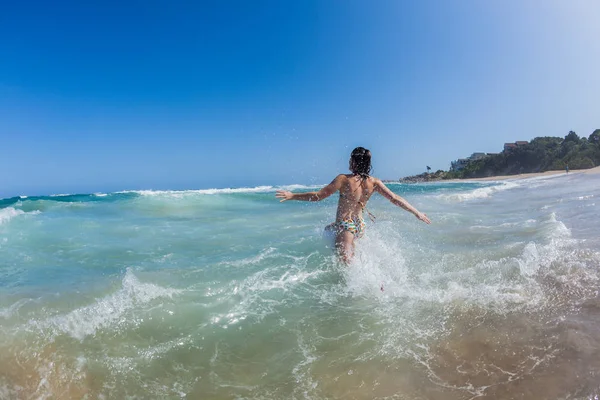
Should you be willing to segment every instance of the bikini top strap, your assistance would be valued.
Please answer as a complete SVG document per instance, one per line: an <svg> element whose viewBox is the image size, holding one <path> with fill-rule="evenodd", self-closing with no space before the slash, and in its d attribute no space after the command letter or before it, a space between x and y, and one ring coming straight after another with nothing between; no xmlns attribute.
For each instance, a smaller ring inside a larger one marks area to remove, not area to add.
<svg viewBox="0 0 600 400"><path fill-rule="evenodd" d="M370 212L367 208L365 204L359 201L359 205L361 205L363 211L366 211L368 215L372 222L375 222L376 218L376 216Z"/></svg>

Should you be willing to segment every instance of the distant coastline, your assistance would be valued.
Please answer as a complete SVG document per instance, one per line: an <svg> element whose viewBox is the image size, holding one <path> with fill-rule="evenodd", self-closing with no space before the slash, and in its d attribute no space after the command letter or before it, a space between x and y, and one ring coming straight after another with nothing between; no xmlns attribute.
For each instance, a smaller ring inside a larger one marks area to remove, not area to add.
<svg viewBox="0 0 600 400"><path fill-rule="evenodd" d="M419 183L436 181L454 179L451 177L447 177L448 172L441 170L434 173L428 173L426 172L421 174L410 176L404 177L399 179L399 182L404 183Z"/></svg>
<svg viewBox="0 0 600 400"><path fill-rule="evenodd" d="M495 181L513 179L523 179L536 177L540 177L560 175L567 175L566 171L560 170L553 170L549 171L534 173L528 173L513 175L502 175L490 177L478 178L465 178L461 179L449 180L447 181ZM592 168L570 171L568 175L582 174L587 175L593 175L600 174L600 166Z"/></svg>
<svg viewBox="0 0 600 400"><path fill-rule="evenodd" d="M485 153L477 152L466 158L460 158L451 162L451 168L447 171L439 170L433 173L428 172L399 179L401 183L415 183L445 180L463 180L467 179L484 180L494 180L516 178L524 176L551 175L572 172L576 170L588 170L600 166L600 129L596 129L587 137L579 137L575 132L571 131L563 138L557 137L537 137L529 141L517 141L513 143L505 143L503 151L499 153Z"/></svg>
<svg viewBox="0 0 600 400"><path fill-rule="evenodd" d="M508 175L501 175L477 178L462 178L446 179L438 177L434 173L428 174L426 173L418 175L402 178L398 181L383 181L390 183L417 183L441 181L451 182L472 181L495 181L513 179L523 179L535 177L539 177L559 175L565 175L568 173L563 170L552 170L543 172ZM587 174L591 175L600 174L600 166L598 166L593 168L571 171L567 174ZM425 175L431 175L427 177L422 177Z"/></svg>

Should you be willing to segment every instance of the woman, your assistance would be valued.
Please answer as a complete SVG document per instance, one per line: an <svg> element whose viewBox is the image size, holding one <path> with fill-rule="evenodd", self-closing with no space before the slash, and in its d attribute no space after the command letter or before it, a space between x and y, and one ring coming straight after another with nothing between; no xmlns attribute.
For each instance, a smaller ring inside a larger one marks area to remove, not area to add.
<svg viewBox="0 0 600 400"><path fill-rule="evenodd" d="M405 200L391 191L378 179L369 175L371 168L371 152L363 147L357 147L352 151L349 163L350 174L340 174L328 185L317 192L296 193L280 190L276 191L276 197L280 198L282 202L289 200L314 201L321 201L339 190L340 194L335 222L327 226L326 230L335 232L335 244L342 262L349 263L354 253L354 239L362 236L365 226L363 215L367 203L373 193L378 192L394 204L412 213L420 220L428 224L432 223L427 216L416 209Z"/></svg>

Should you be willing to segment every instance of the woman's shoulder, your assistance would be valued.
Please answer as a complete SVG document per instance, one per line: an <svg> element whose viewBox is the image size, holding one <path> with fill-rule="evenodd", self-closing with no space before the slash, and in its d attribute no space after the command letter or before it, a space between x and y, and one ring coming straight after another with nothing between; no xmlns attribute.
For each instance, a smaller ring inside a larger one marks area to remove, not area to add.
<svg viewBox="0 0 600 400"><path fill-rule="evenodd" d="M373 190L376 190L382 183L380 179L372 176L369 176L369 179L368 179L370 186Z"/></svg>

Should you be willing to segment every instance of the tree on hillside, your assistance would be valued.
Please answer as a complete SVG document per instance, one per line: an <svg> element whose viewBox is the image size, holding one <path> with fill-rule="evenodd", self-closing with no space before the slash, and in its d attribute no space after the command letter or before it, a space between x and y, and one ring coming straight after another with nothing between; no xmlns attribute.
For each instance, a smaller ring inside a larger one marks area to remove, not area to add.
<svg viewBox="0 0 600 400"><path fill-rule="evenodd" d="M586 151L586 156L592 160L596 166L600 164L600 129L596 129L588 138L588 145Z"/></svg>
<svg viewBox="0 0 600 400"><path fill-rule="evenodd" d="M569 131L569 132L565 137L565 142L573 142L577 144L579 143L580 139L578 135L573 131Z"/></svg>

